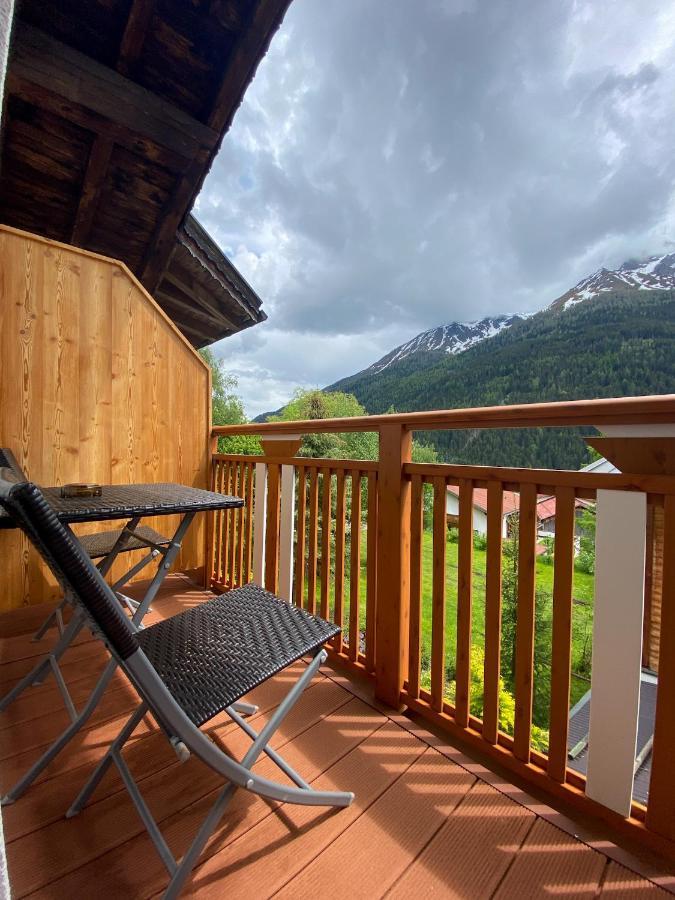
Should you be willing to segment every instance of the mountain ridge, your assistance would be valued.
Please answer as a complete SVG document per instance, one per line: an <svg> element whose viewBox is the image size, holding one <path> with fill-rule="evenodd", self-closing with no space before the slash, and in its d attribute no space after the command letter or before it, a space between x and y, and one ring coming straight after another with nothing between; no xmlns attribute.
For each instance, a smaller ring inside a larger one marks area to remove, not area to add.
<svg viewBox="0 0 675 900"><path fill-rule="evenodd" d="M333 383L323 390L352 393L370 414L383 413L394 407L398 412L667 393L675 392L675 254L665 254L642 261L629 261L615 270L601 269L581 281L539 312L529 316L494 316L476 323L454 323L468 328L487 323L468 345L453 352L450 340L441 341L440 329L430 329L394 349L368 368ZM577 429L520 429L499 431L475 430L423 434L423 441L434 444L442 460L460 463L555 468L576 468L588 461L588 450ZM445 338L452 330L457 348L466 336L446 325ZM504 320L510 320L508 326L496 327Z"/></svg>

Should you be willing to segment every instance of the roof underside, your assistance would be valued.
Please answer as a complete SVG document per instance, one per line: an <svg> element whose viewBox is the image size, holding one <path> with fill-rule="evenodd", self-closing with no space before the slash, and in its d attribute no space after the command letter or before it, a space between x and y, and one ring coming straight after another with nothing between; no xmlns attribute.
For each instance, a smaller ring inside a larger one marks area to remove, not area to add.
<svg viewBox="0 0 675 900"><path fill-rule="evenodd" d="M193 339L202 345L265 318L251 289L213 277L212 267L232 273L232 267L207 235L200 243L210 246L208 254L188 250L190 224L185 219L246 88L291 0L84 0L67 0L46 4L39 0L23 0L17 8L7 76L0 178L0 222L123 260ZM210 258L194 284L212 287L210 319L204 319L204 304L188 293L187 302L194 312L181 319L171 297L176 286L164 278L171 268L188 262Z"/></svg>

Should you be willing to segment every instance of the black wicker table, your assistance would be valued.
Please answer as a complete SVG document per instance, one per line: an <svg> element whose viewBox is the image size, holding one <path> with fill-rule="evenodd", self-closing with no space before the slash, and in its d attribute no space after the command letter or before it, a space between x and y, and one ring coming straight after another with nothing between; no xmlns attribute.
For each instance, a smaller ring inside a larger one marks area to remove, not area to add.
<svg viewBox="0 0 675 900"><path fill-rule="evenodd" d="M101 497L61 498L59 487L43 488L43 494L62 523L71 524L75 523L139 518L180 513L189 514L205 511L243 507L243 499L174 483L151 484L103 485ZM0 528L15 528L14 520L0 507Z"/></svg>

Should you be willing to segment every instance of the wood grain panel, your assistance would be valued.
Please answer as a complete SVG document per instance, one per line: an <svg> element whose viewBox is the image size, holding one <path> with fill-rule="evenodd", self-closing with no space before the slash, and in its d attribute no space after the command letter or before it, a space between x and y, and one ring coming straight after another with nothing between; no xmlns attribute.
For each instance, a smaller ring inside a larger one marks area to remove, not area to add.
<svg viewBox="0 0 675 900"><path fill-rule="evenodd" d="M173 481L200 487L208 486L209 370L172 323L121 263L7 227L0 227L0 446L10 446L31 479L46 486L74 481L109 483ZM56 599L59 592L54 581L20 533L0 532L0 554L4 561L0 610ZM184 543L177 567L203 576L205 561L205 523L198 516ZM161 517L146 522L164 532L172 532L177 517ZM128 553L113 569L113 576L120 575L138 555ZM111 526L79 526L78 532L97 530Z"/></svg>

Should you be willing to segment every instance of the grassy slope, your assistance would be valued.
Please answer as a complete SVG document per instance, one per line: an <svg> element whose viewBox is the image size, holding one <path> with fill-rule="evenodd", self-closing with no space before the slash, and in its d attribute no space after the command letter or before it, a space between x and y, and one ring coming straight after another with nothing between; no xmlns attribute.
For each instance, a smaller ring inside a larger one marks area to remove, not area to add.
<svg viewBox="0 0 675 900"><path fill-rule="evenodd" d="M575 572L574 581L573 639L572 671L578 670L591 641L594 591L594 577L583 573ZM446 665L454 662L456 643L458 545L448 541L446 549ZM422 643L424 654L428 660L431 643L432 566L432 533L424 532L423 539L422 628ZM473 601L473 643L477 646L484 647L485 582L486 552L474 549ZM537 565L537 587L551 595L553 588L553 566L538 560ZM360 570L360 629L365 630L366 562L365 546L363 545ZM575 703L588 689L589 683L582 677L573 677L571 703ZM346 582L345 587L345 623L349 622L349 557L345 561ZM333 610L333 590L331 585L330 605Z"/></svg>

